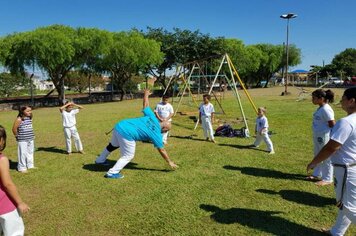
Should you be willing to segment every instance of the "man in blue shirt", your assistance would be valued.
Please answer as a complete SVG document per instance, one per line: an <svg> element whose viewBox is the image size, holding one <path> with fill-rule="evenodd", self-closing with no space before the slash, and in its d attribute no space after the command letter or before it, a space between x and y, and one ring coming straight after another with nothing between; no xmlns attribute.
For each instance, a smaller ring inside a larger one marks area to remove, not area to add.
<svg viewBox="0 0 356 236"><path fill-rule="evenodd" d="M105 175L106 178L123 178L123 176L120 172L134 157L135 153L136 141L151 141L164 159L165 159L172 169L176 169L178 166L169 158L168 154L164 148L162 137L162 133L170 130L171 124L167 121L159 123L159 122L155 115L149 106L149 100L150 90L144 90L143 105L143 111L144 116L142 117L123 120L117 123L114 128L112 138L109 144L102 152L95 162L96 164L107 165L107 161L106 160L109 154L114 150L120 147L121 153L121 157L111 169Z"/></svg>

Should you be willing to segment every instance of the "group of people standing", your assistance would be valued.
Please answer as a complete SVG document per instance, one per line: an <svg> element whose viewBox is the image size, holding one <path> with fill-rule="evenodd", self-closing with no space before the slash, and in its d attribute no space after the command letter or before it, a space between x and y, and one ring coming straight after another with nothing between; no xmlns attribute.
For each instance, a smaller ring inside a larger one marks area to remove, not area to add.
<svg viewBox="0 0 356 236"><path fill-rule="evenodd" d="M324 232L331 235L344 235L347 229L351 223L356 223L356 87L344 91L341 102L342 108L348 115L335 123L334 113L330 105L334 99L334 93L330 90L318 89L312 93L312 102L319 107L313 114L313 124L314 158L307 166L307 172L313 169L313 173L306 178L319 180L316 184L321 186L331 184L335 176L335 190L339 211L335 225L330 230L325 228ZM167 143L168 133L171 128L171 119L173 115L173 108L168 101L168 97L163 97L161 102L156 107L153 112L149 106L150 90L144 90L143 105L143 117L122 120L115 125L110 143L104 149L94 162L100 165L109 165L107 158L110 153L116 149L120 148L121 156L113 167L105 174L105 178L123 178L121 171L134 157L135 153L136 141L151 141L165 161L173 169L179 168L170 158L164 147ZM0 224L5 235L24 235L24 226L21 215L29 210L27 204L22 201L9 174L9 161L3 152L6 146L6 130L0 125ZM12 129L18 143L18 172L25 173L29 169L35 168L33 155L34 149L34 134L32 124L32 112L31 107L21 107ZM71 138L74 138L76 150L83 154L83 147L76 126L75 116L83 107L74 103L69 102L60 108L63 120L63 126L67 153L71 154ZM204 95L203 102L199 108L199 119L202 123L205 138L215 143L212 126L214 119L214 108L210 101L209 95ZM258 116L256 120L256 140L253 145L257 146L263 139L266 143L269 154L274 154L273 144L268 136L268 122L265 116L266 109L262 107L258 109Z"/></svg>
<svg viewBox="0 0 356 236"><path fill-rule="evenodd" d="M356 224L356 86L345 90L340 102L342 109L346 112L346 116L335 123L334 115L332 110L328 103L333 101L334 96L331 91L317 90L312 93L312 100L314 104L319 106L313 117L313 123L314 157L312 161L307 165L307 172L314 169L313 173L309 179L321 178L321 180L315 184L322 185L329 184L333 182L332 178L335 177L334 181L337 205L339 209L337 218L335 223L331 229L322 229L326 234L336 236L344 235L351 223Z"/></svg>

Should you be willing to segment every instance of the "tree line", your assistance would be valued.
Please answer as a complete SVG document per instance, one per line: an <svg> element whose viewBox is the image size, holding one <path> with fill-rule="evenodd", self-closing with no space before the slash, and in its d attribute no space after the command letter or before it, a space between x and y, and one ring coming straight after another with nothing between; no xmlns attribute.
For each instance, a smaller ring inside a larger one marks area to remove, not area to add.
<svg viewBox="0 0 356 236"><path fill-rule="evenodd" d="M112 32L95 28L86 28L82 27L74 28L63 25L53 25L39 28L32 31L11 34L0 38L0 64L11 73L1 73L0 78L0 84L12 80L26 82L25 75L28 68L36 67L43 71L53 83L61 101L64 96L64 85L74 87L79 91L83 91L90 84L100 84L100 78L104 75L108 75L114 88L123 95L129 90L136 86L138 79L150 75L157 78L157 82L165 88L167 84L167 71L172 69L178 65L197 60L221 55L228 53L236 67L244 83L251 85L256 84L263 80L268 82L274 73L282 70L285 65L285 46L268 44L245 45L242 40L211 36L198 31L183 30L178 28L168 31L162 28L154 28L148 27L146 31L134 29L120 32ZM294 45L290 45L289 54L289 66L299 65L301 61L301 50ZM209 70L215 70L211 64ZM7 92L0 89L0 93Z"/></svg>

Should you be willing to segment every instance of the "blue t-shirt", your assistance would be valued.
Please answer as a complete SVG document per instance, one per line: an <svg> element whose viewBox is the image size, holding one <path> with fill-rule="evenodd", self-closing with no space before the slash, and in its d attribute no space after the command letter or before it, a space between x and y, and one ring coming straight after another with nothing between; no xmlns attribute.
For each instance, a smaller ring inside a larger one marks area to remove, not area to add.
<svg viewBox="0 0 356 236"><path fill-rule="evenodd" d="M114 129L126 139L130 141L152 141L156 148L164 148L163 142L160 124L158 120L153 112L150 108L151 107L147 107L142 110L144 117L134 118L123 120L119 122L115 125Z"/></svg>

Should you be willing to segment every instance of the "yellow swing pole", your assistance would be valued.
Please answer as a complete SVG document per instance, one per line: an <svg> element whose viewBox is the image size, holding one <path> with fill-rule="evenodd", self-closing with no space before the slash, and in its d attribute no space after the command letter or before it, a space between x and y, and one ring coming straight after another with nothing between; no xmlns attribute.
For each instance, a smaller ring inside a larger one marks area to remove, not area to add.
<svg viewBox="0 0 356 236"><path fill-rule="evenodd" d="M229 56L226 53L226 55L228 62L232 68L237 77L237 78L245 93L247 97L254 109L257 115L258 111L255 105L244 84L240 78L238 73L233 64Z"/></svg>

